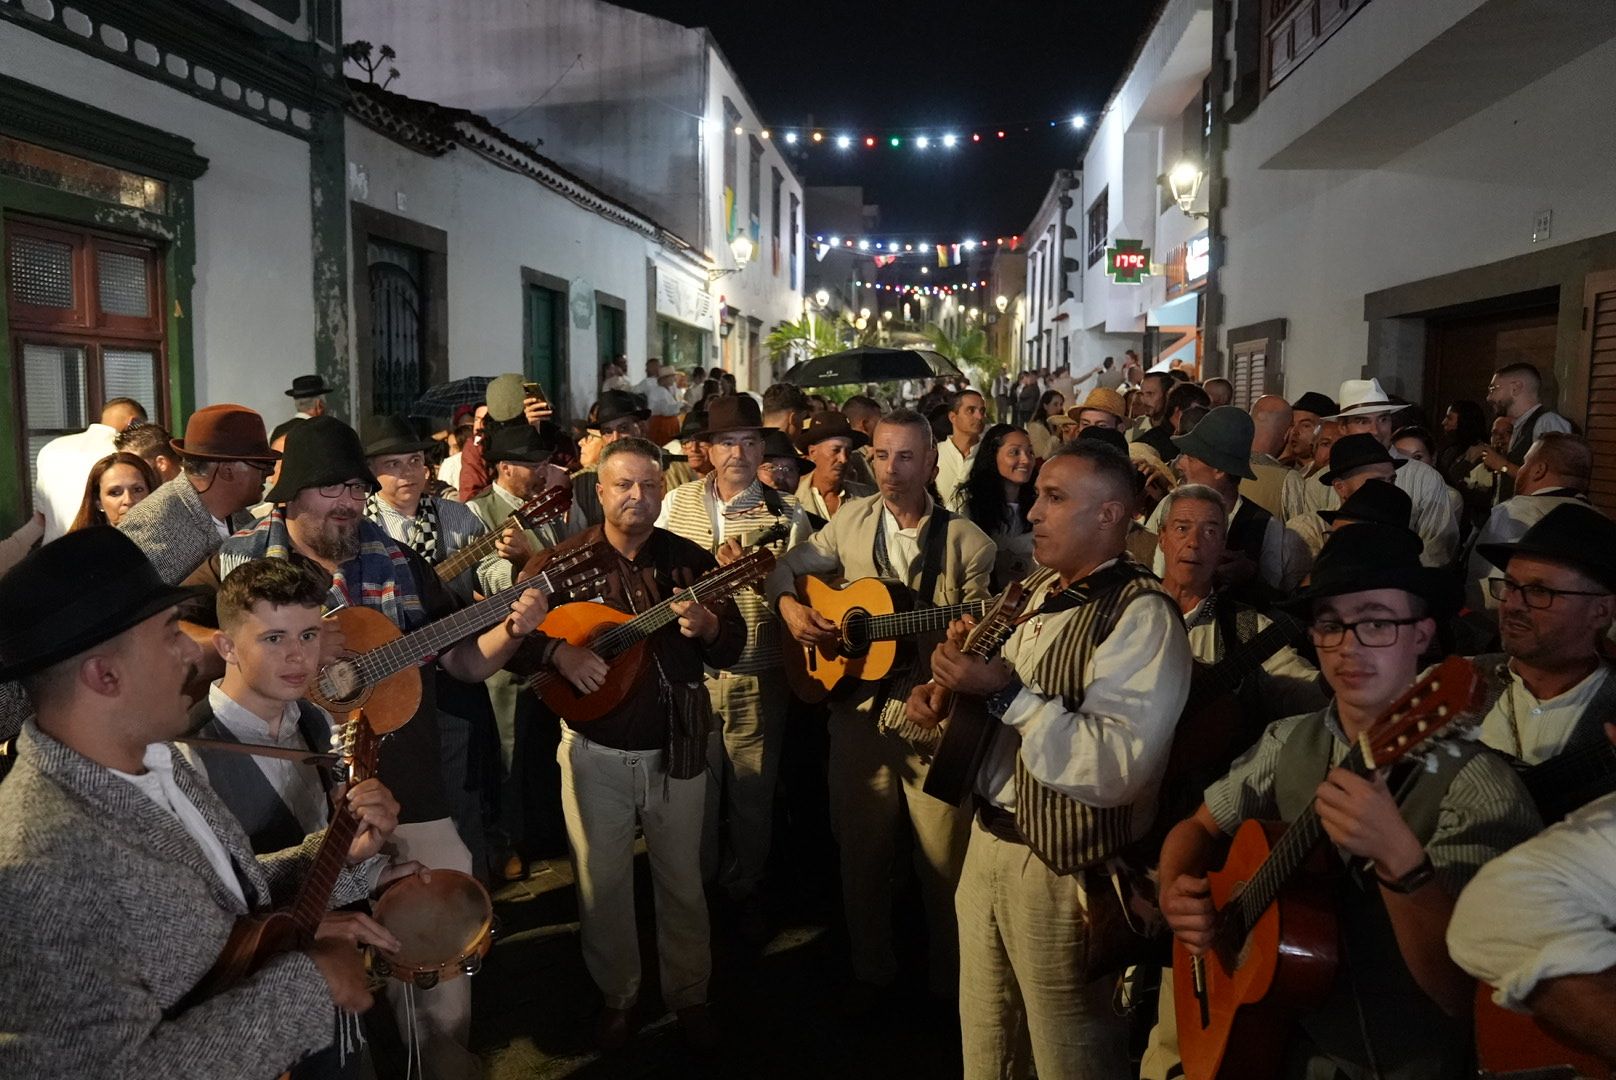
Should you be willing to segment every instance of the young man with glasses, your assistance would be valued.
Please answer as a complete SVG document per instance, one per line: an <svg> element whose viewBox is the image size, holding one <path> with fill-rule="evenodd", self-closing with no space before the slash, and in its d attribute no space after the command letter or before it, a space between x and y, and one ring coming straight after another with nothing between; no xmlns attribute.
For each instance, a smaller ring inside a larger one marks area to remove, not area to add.
<svg viewBox="0 0 1616 1080"><path fill-rule="evenodd" d="M1440 616L1451 604L1445 579L1419 564L1417 541L1405 529L1357 523L1331 533L1306 586L1289 605L1307 621L1322 673L1336 694L1330 707L1272 724L1253 748L1206 790L1203 805L1169 834L1160 855L1161 910L1176 936L1196 953L1211 945L1215 915L1204 875L1222 862L1228 840L1247 819L1293 821L1312 805L1346 873L1331 891L1340 928L1343 965L1322 1005L1297 1017L1278 1076L1290 1080L1320 1076L1381 1077L1385 1080L1458 1080L1469 1075L1472 980L1449 959L1444 939L1455 898L1483 863L1536 832L1541 823L1509 765L1471 742L1450 743L1456 752L1433 754L1433 772L1416 761L1367 777L1339 766L1359 736L1376 726L1389 706L1414 683Z"/></svg>
<svg viewBox="0 0 1616 1080"><path fill-rule="evenodd" d="M1514 543L1481 543L1477 552L1504 573L1486 580L1490 595L1497 601L1503 653L1475 658L1489 679L1496 702L1482 721L1482 741L1530 767L1523 776L1546 819L1552 820L1616 788L1616 775L1596 775L1577 786L1552 778L1555 770L1535 768L1558 757L1603 744L1605 723L1616 719L1616 682L1599 649L1616 613L1616 523L1588 505L1568 503L1551 510Z"/></svg>

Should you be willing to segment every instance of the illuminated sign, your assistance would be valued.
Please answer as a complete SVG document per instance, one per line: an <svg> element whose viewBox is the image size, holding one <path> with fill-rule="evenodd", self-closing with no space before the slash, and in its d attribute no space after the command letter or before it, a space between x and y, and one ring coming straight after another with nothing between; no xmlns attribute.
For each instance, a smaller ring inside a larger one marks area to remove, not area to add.
<svg viewBox="0 0 1616 1080"><path fill-rule="evenodd" d="M1150 272L1149 249L1144 248L1140 240L1118 239L1113 247L1106 249L1106 272L1117 284L1140 284L1143 277Z"/></svg>
<svg viewBox="0 0 1616 1080"><path fill-rule="evenodd" d="M1187 281L1193 282L1205 277L1209 271L1210 261L1210 240L1208 235L1202 234L1189 240L1186 246L1184 275Z"/></svg>

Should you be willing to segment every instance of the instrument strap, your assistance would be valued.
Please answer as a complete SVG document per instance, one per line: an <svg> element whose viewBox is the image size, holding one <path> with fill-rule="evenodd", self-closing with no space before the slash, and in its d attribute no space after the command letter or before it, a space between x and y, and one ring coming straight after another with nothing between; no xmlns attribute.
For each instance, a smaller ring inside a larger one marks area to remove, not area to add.
<svg viewBox="0 0 1616 1080"><path fill-rule="evenodd" d="M252 743L244 743L194 736L173 739L175 743L206 750L275 758L302 764L318 766L330 766L337 763L339 756L334 753L321 753L287 747L271 746Z"/></svg>

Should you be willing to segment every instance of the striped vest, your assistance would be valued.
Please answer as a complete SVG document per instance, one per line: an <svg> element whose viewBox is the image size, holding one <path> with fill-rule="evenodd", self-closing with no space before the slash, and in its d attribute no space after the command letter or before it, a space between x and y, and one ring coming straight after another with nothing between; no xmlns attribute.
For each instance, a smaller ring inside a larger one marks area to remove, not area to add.
<svg viewBox="0 0 1616 1080"><path fill-rule="evenodd" d="M1111 858L1146 835L1155 814L1153 804L1097 808L1048 787L1032 776L1018 753L1015 771L1016 825L1029 846L1055 873L1068 874ZM1091 657L1115 627L1127 605L1142 598L1154 597L1178 610L1151 572L1124 557L1123 563L1132 573L1125 580L1076 608L1058 640L1039 658L1029 680L1047 694L1059 694L1070 712L1081 708ZM1054 571L1043 570L1028 581L1034 589L1047 583L1054 587Z"/></svg>
<svg viewBox="0 0 1616 1080"><path fill-rule="evenodd" d="M780 649L780 624L758 588L743 588L733 597L748 629L748 641L738 660L726 670L739 674L751 674L780 669L782 661ZM668 495L666 529L712 553L719 546L715 541L711 519L703 495L708 478L681 485ZM731 538L742 538L763 531L778 523L790 524L798 505L794 496L774 491L755 481L753 487L761 494L755 503L737 516L726 520L726 535ZM779 540L768 546L777 556L785 553L787 540Z"/></svg>

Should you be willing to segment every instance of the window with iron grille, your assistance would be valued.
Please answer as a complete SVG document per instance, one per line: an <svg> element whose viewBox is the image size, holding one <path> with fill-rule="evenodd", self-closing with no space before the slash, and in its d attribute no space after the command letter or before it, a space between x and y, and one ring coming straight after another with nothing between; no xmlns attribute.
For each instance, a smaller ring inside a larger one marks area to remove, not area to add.
<svg viewBox="0 0 1616 1080"><path fill-rule="evenodd" d="M737 233L738 208L736 204L738 196L737 128L741 115L727 98L723 100L724 128L721 134L723 151L722 160L725 231L726 239L733 239Z"/></svg>
<svg viewBox="0 0 1616 1080"><path fill-rule="evenodd" d="M761 161L763 150L761 142L752 136L749 140L749 172L748 176L749 192L749 237L755 245L761 238Z"/></svg>
<svg viewBox="0 0 1616 1080"><path fill-rule="evenodd" d="M1087 265L1092 267L1103 259L1109 231L1108 188L1103 190L1087 210Z"/></svg>
<svg viewBox="0 0 1616 1080"><path fill-rule="evenodd" d="M789 248L790 278L790 287L794 290L799 287L798 266L798 250L797 239L799 234L800 198L798 194L792 192L790 199L789 233L787 241Z"/></svg>
<svg viewBox="0 0 1616 1080"><path fill-rule="evenodd" d="M161 253L155 243L118 234L8 218L4 228L8 329L16 369L20 413L13 436L30 473L26 489L31 497L39 448L59 435L80 431L97 419L106 401L124 396L139 401L154 422L169 424Z"/></svg>
<svg viewBox="0 0 1616 1080"><path fill-rule="evenodd" d="M781 196L783 188L783 177L778 168L771 167L772 188L770 205L772 248L772 273L776 276L780 274L781 236Z"/></svg>

